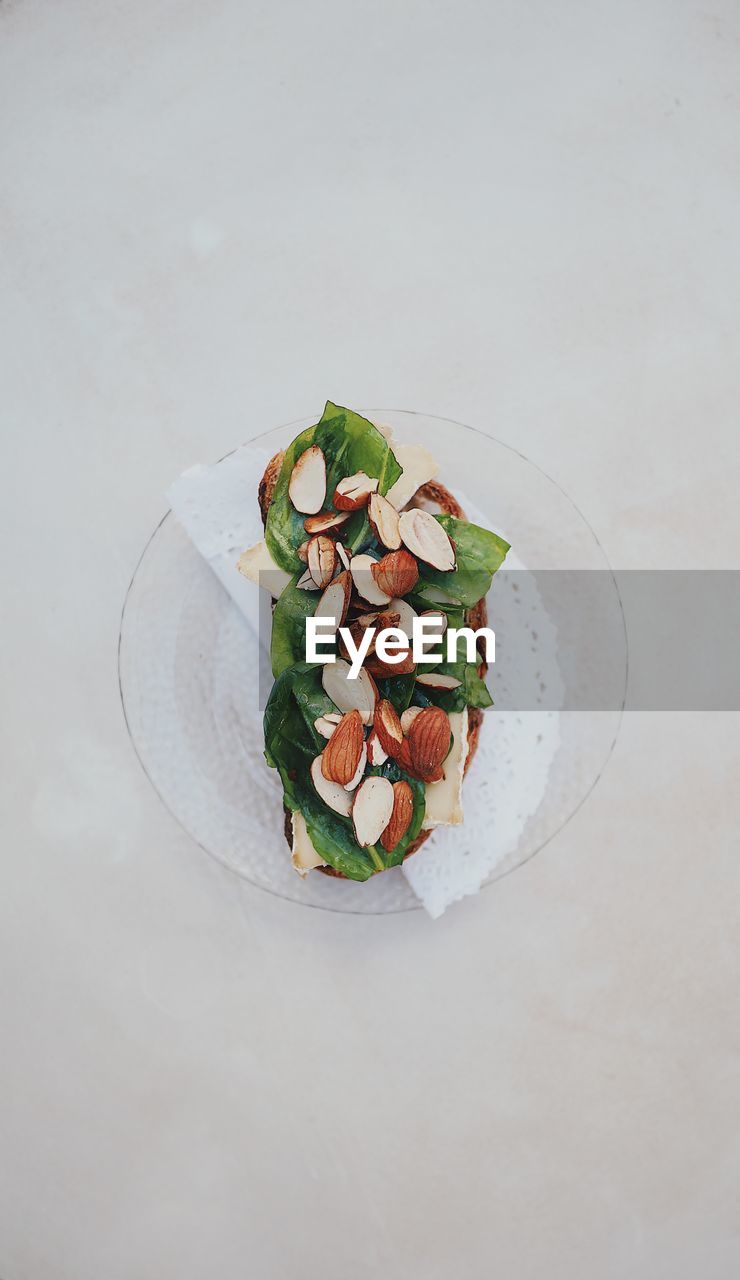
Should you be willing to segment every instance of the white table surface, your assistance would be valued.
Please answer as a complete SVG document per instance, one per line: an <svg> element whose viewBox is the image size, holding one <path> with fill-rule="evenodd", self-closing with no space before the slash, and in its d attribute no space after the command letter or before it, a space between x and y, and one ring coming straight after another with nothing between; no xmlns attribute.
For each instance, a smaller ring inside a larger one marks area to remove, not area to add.
<svg viewBox="0 0 740 1280"><path fill-rule="evenodd" d="M5 0L0 9L2 268L2 887L0 894L0 1274L4 1280L196 1280L219 1277L427 1280L733 1280L740 1274L738 717L631 714L604 779L567 829L532 864L443 917L336 918L270 899L204 858L157 802L124 730L115 671L122 594L172 478L192 462L213 460L254 432L339 402L421 408L487 428L543 465L577 499L618 567L737 566L738 534L740 9L730 0L535 1L453 0L132 0Z"/></svg>

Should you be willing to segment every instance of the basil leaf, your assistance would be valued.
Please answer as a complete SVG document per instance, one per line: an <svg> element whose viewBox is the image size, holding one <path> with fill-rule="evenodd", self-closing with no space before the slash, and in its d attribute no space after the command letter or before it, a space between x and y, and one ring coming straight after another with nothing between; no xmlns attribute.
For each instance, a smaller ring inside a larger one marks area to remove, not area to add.
<svg viewBox="0 0 740 1280"><path fill-rule="evenodd" d="M286 450L268 513L265 534L266 541L274 562L288 572L298 573L302 567L296 550L306 539L303 515L295 510L288 496L288 488L294 465L306 449L315 444L323 450L327 471L327 491L325 509L329 509L336 485L343 477L362 471L379 480L379 493L385 494L402 472L385 437L366 419L350 410L327 402L321 421L301 433ZM354 514L342 527L342 541L354 552L367 540L371 532L365 509Z"/></svg>

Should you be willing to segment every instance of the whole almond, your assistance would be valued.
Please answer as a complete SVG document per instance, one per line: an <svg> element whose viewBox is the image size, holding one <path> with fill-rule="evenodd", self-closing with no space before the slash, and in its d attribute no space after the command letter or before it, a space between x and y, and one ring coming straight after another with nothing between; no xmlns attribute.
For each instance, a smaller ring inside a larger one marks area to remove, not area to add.
<svg viewBox="0 0 740 1280"><path fill-rule="evenodd" d="M395 761L402 770L410 776L425 783L432 783L442 780L444 773L442 765L426 774L419 771L413 763L408 738L404 738L403 742L396 754Z"/></svg>
<svg viewBox="0 0 740 1280"><path fill-rule="evenodd" d="M389 756L395 756L403 741L403 733L399 717L392 703L388 699L383 699L376 705L374 720L374 728L383 749Z"/></svg>
<svg viewBox="0 0 740 1280"><path fill-rule="evenodd" d="M414 719L409 731L408 739L411 761L418 774L426 779L430 779L439 769L449 750L451 739L451 728L449 718L442 708L430 706Z"/></svg>
<svg viewBox="0 0 740 1280"><path fill-rule="evenodd" d="M407 833L413 817L413 793L409 784L403 779L393 784L394 797L391 818L380 839L383 848L388 852L392 852L397 846Z"/></svg>
<svg viewBox="0 0 740 1280"><path fill-rule="evenodd" d="M362 722L359 711L353 710L344 716L329 739L322 755L322 773L327 780L345 786L352 781L358 769L364 746L364 736Z"/></svg>
<svg viewBox="0 0 740 1280"><path fill-rule="evenodd" d="M402 549L389 553L372 566L372 575L378 588L390 597L402 597L412 590L418 581L419 573L418 566L414 557L409 551Z"/></svg>

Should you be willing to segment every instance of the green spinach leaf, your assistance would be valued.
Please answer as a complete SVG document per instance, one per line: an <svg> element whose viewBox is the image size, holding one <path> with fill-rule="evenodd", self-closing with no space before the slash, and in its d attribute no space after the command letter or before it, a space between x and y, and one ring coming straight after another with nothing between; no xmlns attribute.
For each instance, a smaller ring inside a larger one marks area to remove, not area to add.
<svg viewBox="0 0 740 1280"><path fill-rule="evenodd" d="M444 600L469 608L486 596L490 588L493 575L501 567L510 545L497 535L476 525L445 515L437 515L436 518L456 545L457 568L450 572L442 572L420 563L420 576L414 594L445 608Z"/></svg>
<svg viewBox="0 0 740 1280"><path fill-rule="evenodd" d="M325 509L329 509L337 482L346 476L361 471L379 479L379 493L385 494L402 472L385 437L367 420L350 410L327 402L321 421L301 433L286 450L268 514L265 536L268 547L275 562L288 572L297 573L302 569L296 550L305 540L304 516L295 510L288 496L288 488L294 465L305 450L315 443L321 448L325 457L327 470L327 492ZM354 552L369 539L370 529L366 511L362 510L351 516L342 529L342 541Z"/></svg>

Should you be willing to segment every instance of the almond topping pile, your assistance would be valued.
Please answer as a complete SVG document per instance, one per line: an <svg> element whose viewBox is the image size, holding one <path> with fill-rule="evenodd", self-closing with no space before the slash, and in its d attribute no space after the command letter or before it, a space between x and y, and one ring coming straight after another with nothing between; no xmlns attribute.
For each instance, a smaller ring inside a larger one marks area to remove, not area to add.
<svg viewBox="0 0 740 1280"><path fill-rule="evenodd" d="M365 773L392 760L410 777L429 785L444 778L443 764L451 746L451 728L448 714L439 706L409 706L399 715L391 701L379 697L376 679L403 676L415 671L410 642L416 610L405 600L419 581L419 562L445 573L455 569L455 547L445 531L429 512L417 508L398 512L378 490L378 480L361 471L339 481L327 504L327 466L322 450L313 444L302 453L292 471L287 492L294 507L303 516L307 538L296 551L306 568L295 583L301 590L321 592L314 614L333 620L336 630L347 622L356 647L367 627L399 630L398 652L405 654L400 663L385 663L370 644L357 679L350 679L346 645L339 646L344 656L322 666L322 687L338 711L325 712L315 720L315 731L327 744L311 765L310 775L318 795L331 810L352 820L357 843L364 848L379 844L391 854L407 834L413 818L414 798L410 783ZM364 509L380 554L353 554L339 539L341 529L354 513ZM461 685L456 677L423 672L415 677L418 684L428 689L449 690ZM440 638L448 625L445 612L429 609L424 616L438 617Z"/></svg>

